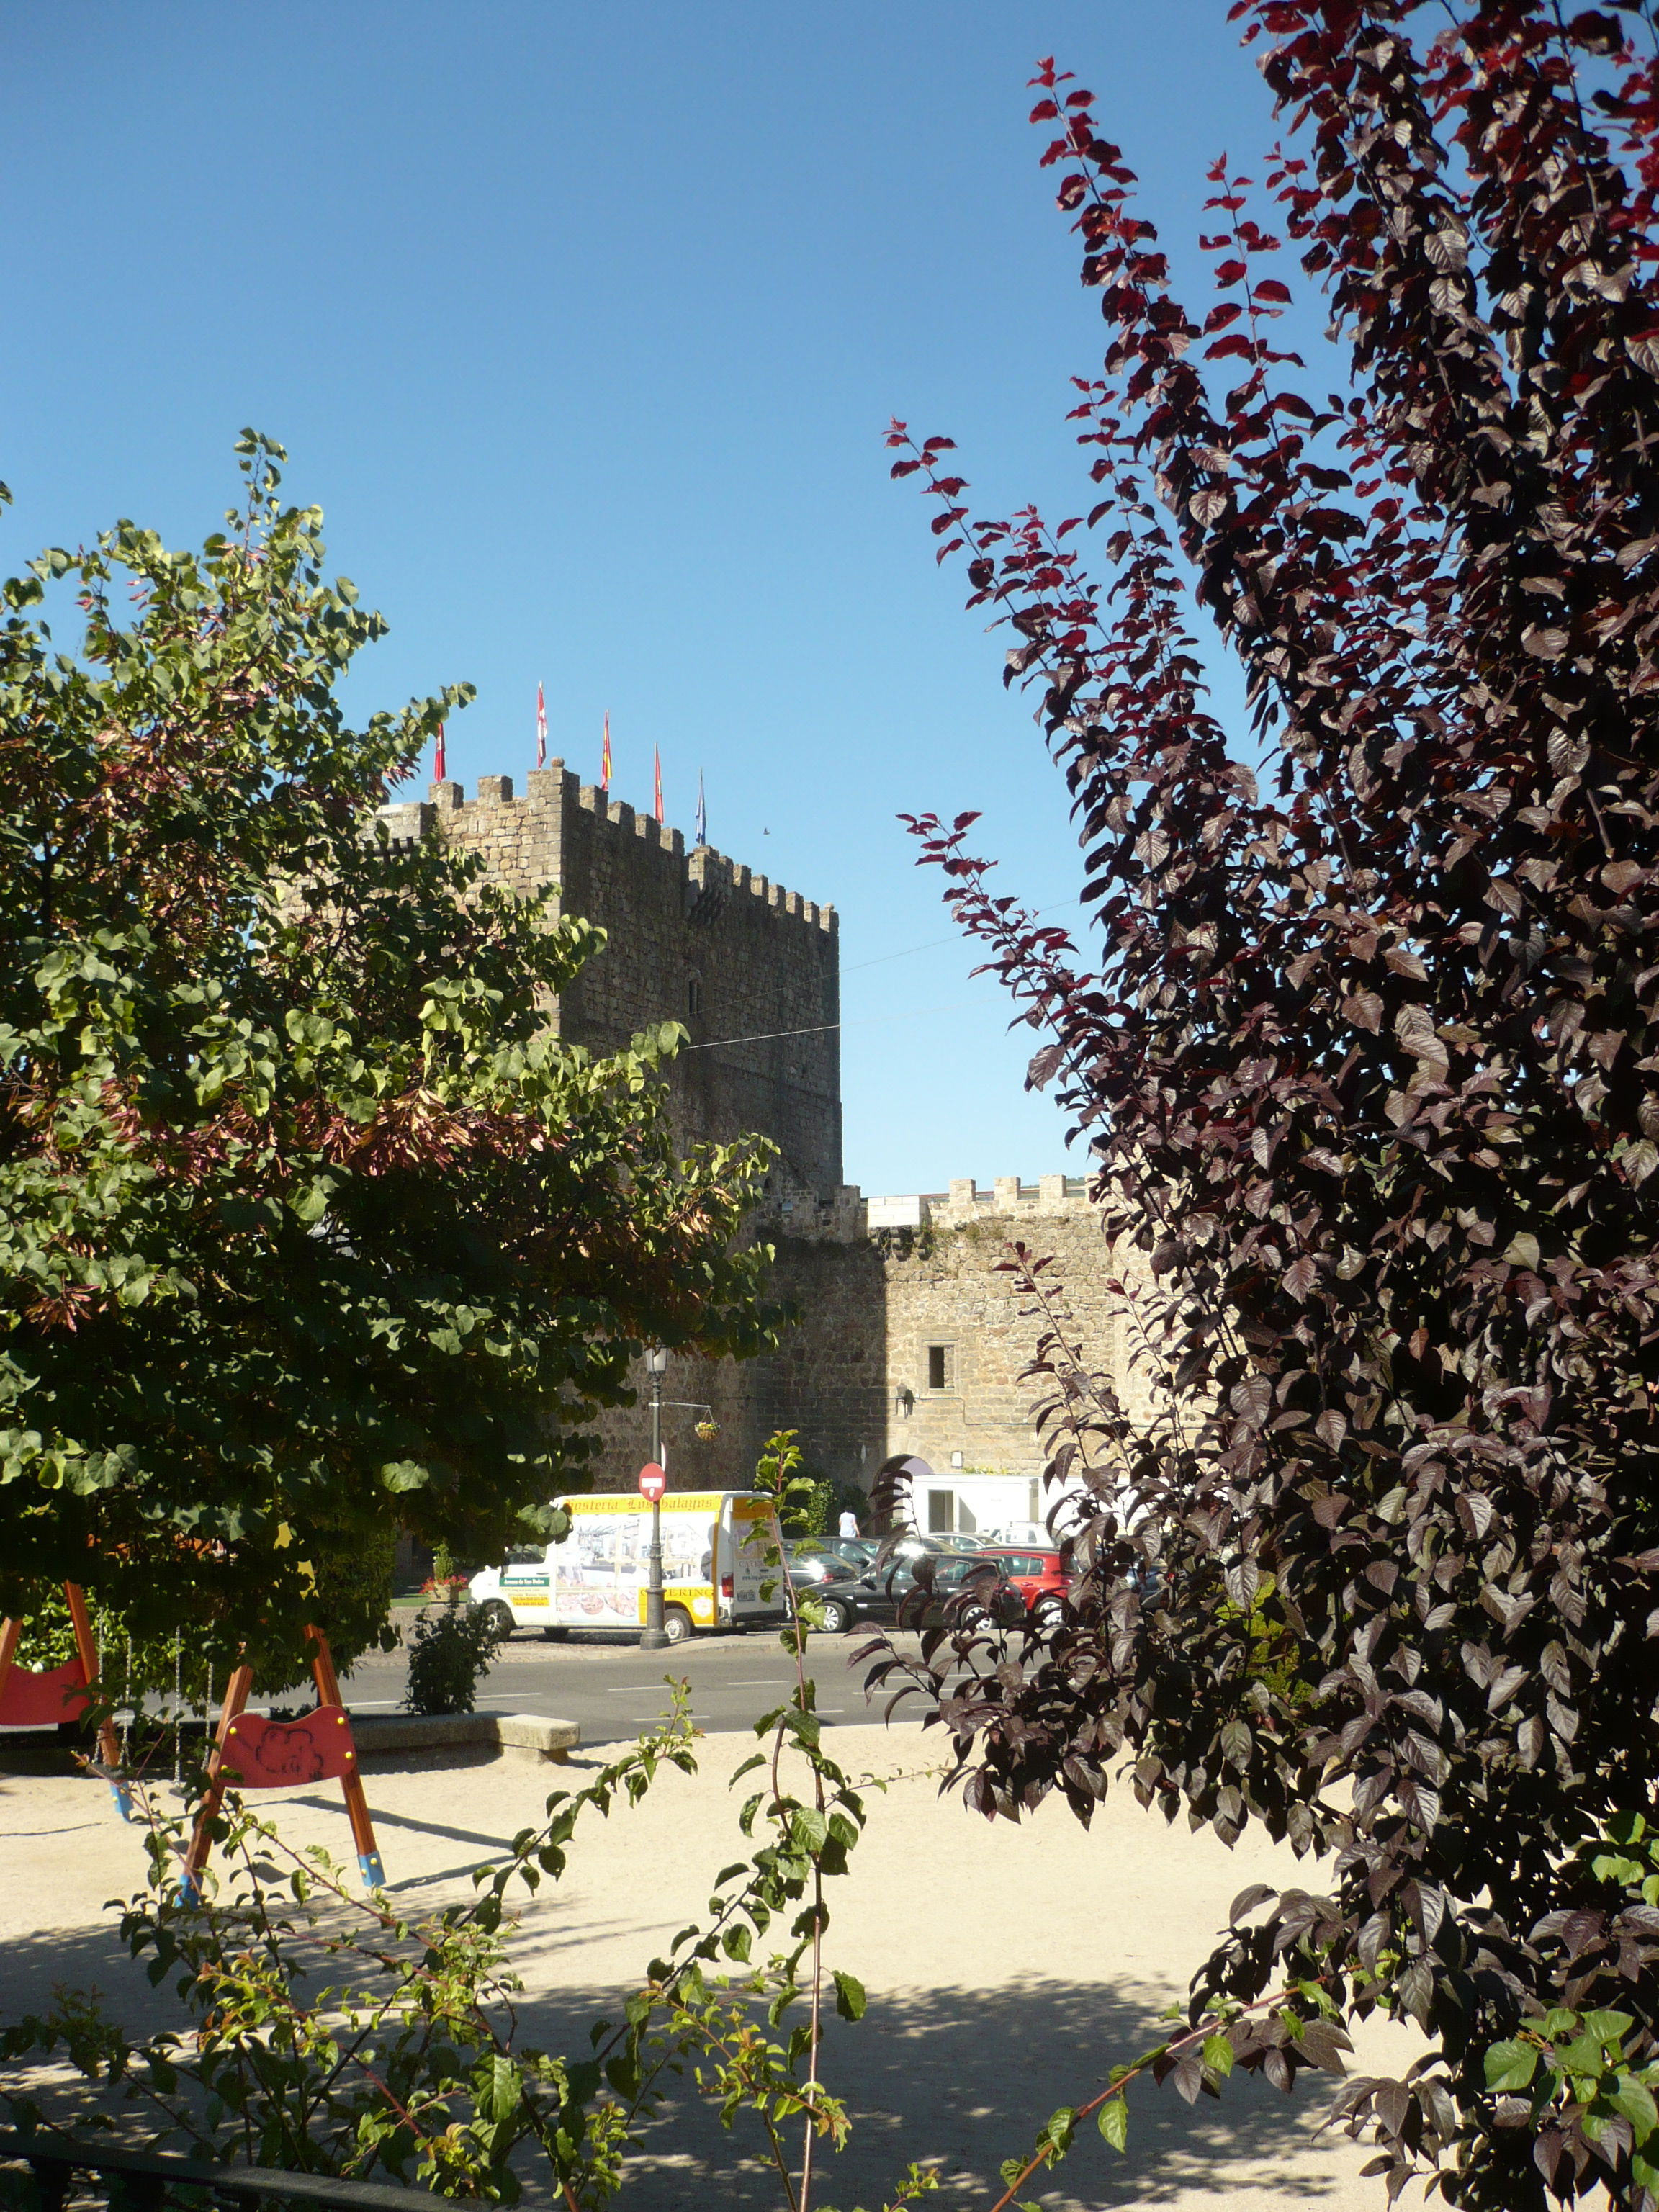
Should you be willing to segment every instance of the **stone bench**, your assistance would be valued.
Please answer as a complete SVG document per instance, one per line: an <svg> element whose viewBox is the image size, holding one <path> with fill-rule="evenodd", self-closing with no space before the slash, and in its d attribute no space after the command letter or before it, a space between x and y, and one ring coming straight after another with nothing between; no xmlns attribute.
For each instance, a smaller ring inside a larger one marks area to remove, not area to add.
<svg viewBox="0 0 1659 2212"><path fill-rule="evenodd" d="M564 1763L580 1741L580 1726L573 1721L535 1716L475 1713L434 1716L404 1715L352 1715L353 1737L360 1759L429 1751L492 1753L501 1751L540 1762Z"/></svg>

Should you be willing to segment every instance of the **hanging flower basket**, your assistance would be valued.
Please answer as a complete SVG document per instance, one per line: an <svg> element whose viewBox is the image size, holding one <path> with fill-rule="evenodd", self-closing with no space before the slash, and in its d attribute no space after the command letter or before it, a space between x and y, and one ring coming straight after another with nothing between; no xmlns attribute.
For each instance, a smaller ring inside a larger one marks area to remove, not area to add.
<svg viewBox="0 0 1659 2212"><path fill-rule="evenodd" d="M720 1432L720 1424L712 1419L705 1419L695 1423L694 1431L697 1437L705 1442L710 1442L716 1438Z"/></svg>

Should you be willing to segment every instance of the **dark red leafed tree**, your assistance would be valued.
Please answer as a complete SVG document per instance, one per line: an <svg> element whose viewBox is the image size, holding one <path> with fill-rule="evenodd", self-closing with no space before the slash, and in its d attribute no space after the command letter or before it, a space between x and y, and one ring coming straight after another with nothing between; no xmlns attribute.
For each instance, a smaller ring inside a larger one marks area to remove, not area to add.
<svg viewBox="0 0 1659 2212"><path fill-rule="evenodd" d="M1606 2188L1620 2205L1651 2206L1659 2181L1659 1881L1650 1844L1659 1676L1659 70L1647 11L1631 3L1576 15L1529 0L1253 0L1241 8L1288 131L1254 190L1224 162L1212 171L1215 304L1188 311L1088 94L1045 63L1036 110L1109 331L1103 374L1078 386L1106 580L1085 578L1068 522L974 520L942 440L890 439L939 507L933 527L1015 634L1007 679L1041 687L1041 718L1073 793L1098 935L1088 954L992 890L963 819L917 823L957 911L1047 1042L1031 1064L1091 1140L1109 1233L1138 1254L1156 1412L1139 1417L1093 1370L1048 1269L1030 1253L1015 1262L1047 1319L1042 1418L1085 1572L1066 1620L1013 1650L931 1634L920 1666L888 1656L877 1673L930 1695L955 1741L969 1803L1010 1815L1059 1790L1085 1820L1113 1778L1231 1841L1254 1820L1310 1856L1318 1893L1245 1894L1231 1935L1198 1974L1177 2080L1192 2095L1238 2063L1288 2086L1303 2064L1341 2065L1332 2025L1382 2008L1425 2031L1427 2055L1402 2081L1348 2081L1338 2109L1374 2136L1391 2197L1418 2171L1453 2203L1512 2211ZM1279 333L1298 264L1348 361L1346 391L1320 400ZM1208 711L1192 621L1210 622L1243 666L1252 727L1228 733Z"/></svg>

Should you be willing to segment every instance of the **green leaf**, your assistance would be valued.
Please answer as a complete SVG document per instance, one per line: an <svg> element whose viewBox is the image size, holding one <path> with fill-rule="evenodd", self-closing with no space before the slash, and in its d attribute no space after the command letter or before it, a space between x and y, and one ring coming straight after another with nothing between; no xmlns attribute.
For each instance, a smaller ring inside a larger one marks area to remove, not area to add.
<svg viewBox="0 0 1659 2212"><path fill-rule="evenodd" d="M802 1807L796 1811L792 1818L790 1830L791 1840L796 1848L809 1854L821 1850L829 1836L827 1817L811 1808Z"/></svg>
<svg viewBox="0 0 1659 2212"><path fill-rule="evenodd" d="M841 1970L833 1970L836 2010L841 2018L854 2022L864 2017L867 2002L866 1990L862 1984L853 1976Z"/></svg>
<svg viewBox="0 0 1659 2212"><path fill-rule="evenodd" d="M1512 2039L1493 2045L1483 2054L1486 2088L1495 2092L1515 2092L1525 2089L1532 2082L1540 2054L1536 2045Z"/></svg>
<svg viewBox="0 0 1659 2212"><path fill-rule="evenodd" d="M510 2119L523 2101L523 2077L520 2069L509 2057L497 2053L489 2059L478 2092L478 2109L489 2119L499 2124Z"/></svg>
<svg viewBox="0 0 1659 2212"><path fill-rule="evenodd" d="M1111 2147L1121 2152L1126 2148L1129 2122L1128 2108L1125 2099L1121 2095L1109 2100L1099 2108L1097 2121L1100 2134Z"/></svg>
<svg viewBox="0 0 1659 2212"><path fill-rule="evenodd" d="M1074 2108L1060 2106L1052 2114L1043 2130L1043 2137L1048 2144L1055 2158L1064 2157L1074 2137L1076 2117Z"/></svg>
<svg viewBox="0 0 1659 2212"><path fill-rule="evenodd" d="M1613 2088L1603 2091L1608 2106L1630 2123L1637 2142L1643 2143L1659 2125L1659 2106L1649 2087L1630 2073L1620 2073Z"/></svg>
<svg viewBox="0 0 1659 2212"><path fill-rule="evenodd" d="M379 1471L380 1482L385 1489L394 1493L404 1493L425 1487L431 1482L430 1470L416 1461L399 1461L383 1463Z"/></svg>
<svg viewBox="0 0 1659 2212"><path fill-rule="evenodd" d="M1206 2067L1224 2079L1230 2075L1235 2062L1235 2052L1231 2040L1227 2034L1218 2033L1206 2038L1202 2046L1202 2060Z"/></svg>

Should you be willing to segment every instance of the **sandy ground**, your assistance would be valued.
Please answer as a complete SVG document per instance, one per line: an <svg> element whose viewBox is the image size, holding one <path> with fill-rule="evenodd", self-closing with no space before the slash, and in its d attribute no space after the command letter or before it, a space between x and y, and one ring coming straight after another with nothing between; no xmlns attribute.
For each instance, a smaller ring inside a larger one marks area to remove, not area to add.
<svg viewBox="0 0 1659 2212"><path fill-rule="evenodd" d="M1141 1812L1126 1790L1085 1832L1057 1805L1018 1826L986 1824L939 1796L927 1737L861 1727L836 1730L834 1751L849 1771L890 1778L848 1877L832 1885L829 1960L859 1976L871 1996L862 2024L831 2023L823 2070L854 2112L854 2134L819 2191L823 2204L880 2207L909 2159L939 2161L939 2206L990 2207L1000 2160L1027 2148L1050 2111L1092 2095L1109 2067L1146 2046L1158 2011L1177 1996L1248 1882L1310 1881L1289 1854L1249 1835L1232 1851ZM580 1838L567 1878L527 1906L520 1965L530 1991L525 2035L544 2047L584 2050L588 2021L610 2014L651 1955L705 1907L712 1876L743 1853L728 1778L753 1739L724 1735L702 1741L696 1778L666 1771L641 1808L619 1809ZM1332 2212L1382 2206L1380 2184L1358 2178L1367 2153L1340 2135L1316 2133L1325 2099L1317 2078L1289 2100L1253 2079L1188 2109L1171 2089L1138 2088L1127 2156L1113 2153L1091 2130L1039 2191L1048 2206L1217 2208L1270 2212L1309 2202ZM138 1831L120 1825L104 1786L83 1779L0 1777L0 2016L40 2005L54 1985L97 1985L131 2025L164 2019L166 2007L115 1942L108 1902L141 1888L146 1870ZM482 1765L371 1772L366 1779L390 1884L407 1904L471 1893L467 1871L538 1819L549 1788L577 1785L604 1761L589 1751L562 1770L508 1757ZM682 2111L656 2123L623 2202L647 2212L694 2204L774 2212L781 2192L749 2137L727 2136L705 2110ZM327 1784L264 1797L285 1838L351 1855L338 1794ZM1413 2055L1409 2039L1384 2027L1361 2046L1360 2069L1396 2071Z"/></svg>

